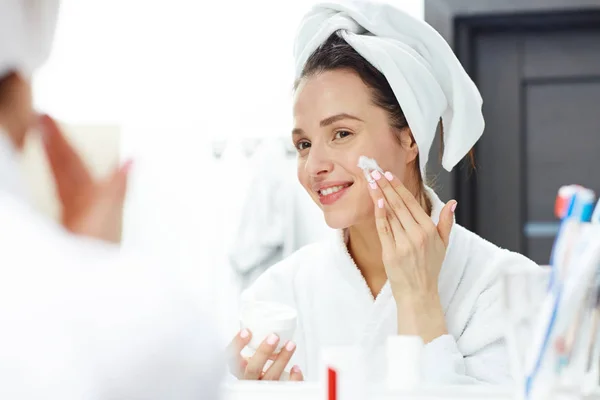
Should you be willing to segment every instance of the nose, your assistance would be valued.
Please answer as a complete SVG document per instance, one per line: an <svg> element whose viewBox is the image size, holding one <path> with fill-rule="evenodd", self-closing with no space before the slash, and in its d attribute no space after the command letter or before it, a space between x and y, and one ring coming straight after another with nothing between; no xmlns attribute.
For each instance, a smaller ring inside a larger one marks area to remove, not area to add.
<svg viewBox="0 0 600 400"><path fill-rule="evenodd" d="M312 177L318 177L330 173L333 169L333 163L326 149L313 143L310 149L310 152L306 161L305 165L305 169L308 174Z"/></svg>

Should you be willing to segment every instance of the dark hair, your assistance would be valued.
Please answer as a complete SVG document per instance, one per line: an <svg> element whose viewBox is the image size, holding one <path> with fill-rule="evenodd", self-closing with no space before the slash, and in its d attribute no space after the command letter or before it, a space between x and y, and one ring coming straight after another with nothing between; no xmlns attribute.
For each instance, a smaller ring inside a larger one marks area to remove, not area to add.
<svg viewBox="0 0 600 400"><path fill-rule="evenodd" d="M409 127L408 123L395 95L392 89L384 75L350 46L338 33L334 33L309 57L303 69L300 79L326 71L341 69L353 70L371 90L374 104L382 108L387 112L391 126L396 129L398 133ZM431 208L428 197L424 193L424 182L419 169L419 154L416 159L416 175L421 187L422 204L427 204L428 210ZM440 158L443 151L443 126L440 118L441 145ZM474 160L472 150L468 155L472 166L474 166ZM295 84L296 89L299 83L299 79ZM400 134L395 136L400 141ZM411 136L413 143L415 139Z"/></svg>
<svg viewBox="0 0 600 400"><path fill-rule="evenodd" d="M14 83L17 78L17 74L14 72L10 72L0 77L0 106L4 105L8 102L11 101L13 86Z"/></svg>
<svg viewBox="0 0 600 400"><path fill-rule="evenodd" d="M341 69L350 69L357 73L365 84L372 90L374 104L386 110L390 119L390 125L397 129L402 130L408 128L408 124L401 108L394 94L392 89L384 75L358 53L341 37L335 32L310 56L306 63L302 72L301 77L306 77L326 71Z"/></svg>

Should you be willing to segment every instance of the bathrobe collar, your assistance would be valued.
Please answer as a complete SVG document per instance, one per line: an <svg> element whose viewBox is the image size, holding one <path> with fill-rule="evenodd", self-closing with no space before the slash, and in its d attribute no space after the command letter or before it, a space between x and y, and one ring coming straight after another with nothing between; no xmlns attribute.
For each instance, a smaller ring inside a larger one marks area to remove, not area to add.
<svg viewBox="0 0 600 400"><path fill-rule="evenodd" d="M365 280L350 254L347 247L347 230L335 230L330 241L330 251L332 255L333 267L337 268L344 277L359 293L358 295L363 296L375 304L389 302L392 298L392 292L388 280L384 285L379 294L374 298ZM444 311L446 311L452 296L459 282L460 274L456 274L457 270L463 269L467 261L467 253L457 258L458 252L454 243L454 226L450 237L445 259L441 269L438 284L440 298ZM436 224L438 224L441 212L445 204L432 189L426 186L426 193L430 200L432 205L431 219Z"/></svg>
<svg viewBox="0 0 600 400"><path fill-rule="evenodd" d="M19 154L10 139L8 135L0 125L0 193L4 193L17 198L21 201L26 202L26 191L24 187L24 180L21 173L19 159Z"/></svg>

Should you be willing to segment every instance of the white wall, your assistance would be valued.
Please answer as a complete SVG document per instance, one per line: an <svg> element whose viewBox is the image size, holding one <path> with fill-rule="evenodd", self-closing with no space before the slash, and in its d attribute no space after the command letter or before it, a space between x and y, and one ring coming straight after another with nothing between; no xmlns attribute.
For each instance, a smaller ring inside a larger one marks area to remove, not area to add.
<svg viewBox="0 0 600 400"><path fill-rule="evenodd" d="M62 0L51 56L47 62L36 75L34 81L34 100L37 108L66 123L81 125L121 125L124 117L124 103L128 86L125 72L129 58L135 58L134 48L126 48L124 42L131 31L135 31L136 27L135 14L122 12L137 3L138 12L143 9L143 4L138 1L124 0Z"/></svg>

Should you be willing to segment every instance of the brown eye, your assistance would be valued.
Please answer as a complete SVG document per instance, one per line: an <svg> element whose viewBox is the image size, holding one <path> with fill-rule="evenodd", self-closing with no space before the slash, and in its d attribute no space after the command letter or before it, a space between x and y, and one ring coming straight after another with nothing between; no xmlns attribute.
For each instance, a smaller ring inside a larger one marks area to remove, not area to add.
<svg viewBox="0 0 600 400"><path fill-rule="evenodd" d="M343 139L351 135L351 133L347 131L337 131L335 134L335 139Z"/></svg>
<svg viewBox="0 0 600 400"><path fill-rule="evenodd" d="M295 146L298 151L300 151L310 148L310 142L302 140L298 142L297 142Z"/></svg>

